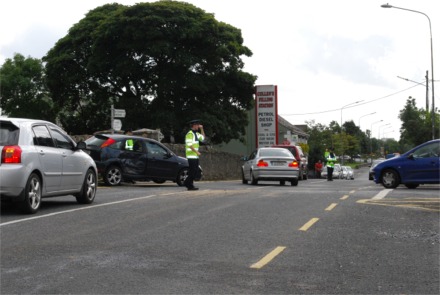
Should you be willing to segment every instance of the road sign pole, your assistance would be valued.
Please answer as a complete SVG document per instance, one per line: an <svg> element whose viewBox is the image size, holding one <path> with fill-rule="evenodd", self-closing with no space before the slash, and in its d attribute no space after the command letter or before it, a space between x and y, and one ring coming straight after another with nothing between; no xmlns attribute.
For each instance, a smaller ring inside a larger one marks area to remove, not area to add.
<svg viewBox="0 0 440 295"><path fill-rule="evenodd" d="M112 103L111 108L111 119L110 123L111 127L111 133L114 134L113 124L114 118L114 106Z"/></svg>

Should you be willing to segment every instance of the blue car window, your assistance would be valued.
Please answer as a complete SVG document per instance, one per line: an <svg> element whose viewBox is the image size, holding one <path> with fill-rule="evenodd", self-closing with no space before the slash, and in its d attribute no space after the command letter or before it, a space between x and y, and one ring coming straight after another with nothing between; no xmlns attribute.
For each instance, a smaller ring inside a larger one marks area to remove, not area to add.
<svg viewBox="0 0 440 295"><path fill-rule="evenodd" d="M143 150L142 145L142 141L140 140L134 140L133 147L133 151L138 152L142 152Z"/></svg>
<svg viewBox="0 0 440 295"><path fill-rule="evenodd" d="M154 142L148 142L150 141L146 142L147 148L147 152L149 156L163 156L167 155L168 151Z"/></svg>
<svg viewBox="0 0 440 295"><path fill-rule="evenodd" d="M414 151L413 156L415 158L424 158L437 157L439 156L440 144L440 143L434 142L435 143L428 144Z"/></svg>

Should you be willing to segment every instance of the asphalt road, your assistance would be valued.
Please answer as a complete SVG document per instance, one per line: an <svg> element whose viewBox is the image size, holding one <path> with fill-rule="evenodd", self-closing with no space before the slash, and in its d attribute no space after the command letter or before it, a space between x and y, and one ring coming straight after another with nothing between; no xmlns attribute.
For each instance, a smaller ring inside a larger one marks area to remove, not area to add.
<svg viewBox="0 0 440 295"><path fill-rule="evenodd" d="M402 186L390 191L368 180L367 169L355 171L356 180L336 180L331 183L319 178L300 181L298 187L282 186L273 182L263 182L256 186L243 184L239 181L209 182L197 183L201 190L189 192L173 183L158 185L151 183L140 183L112 188L100 186L95 202L90 205L80 205L71 197L45 199L37 215L20 215L12 205L2 204L0 225L1 259L0 294L440 294L439 248L439 186L421 186L413 191Z"/></svg>

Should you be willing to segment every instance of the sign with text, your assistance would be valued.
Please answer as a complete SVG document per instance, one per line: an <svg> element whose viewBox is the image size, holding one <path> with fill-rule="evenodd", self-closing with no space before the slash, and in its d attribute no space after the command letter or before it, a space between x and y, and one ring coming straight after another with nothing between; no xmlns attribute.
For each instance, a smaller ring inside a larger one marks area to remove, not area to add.
<svg viewBox="0 0 440 295"><path fill-rule="evenodd" d="M113 121L112 128L117 131L120 131L122 127L122 123L121 120L117 119L114 119Z"/></svg>
<svg viewBox="0 0 440 295"><path fill-rule="evenodd" d="M126 114L126 113L125 109L113 109L114 113L114 117L117 118L125 118Z"/></svg>
<svg viewBox="0 0 440 295"><path fill-rule="evenodd" d="M278 122L277 99L277 85L262 85L260 86L256 86L256 117L257 147L263 147L267 146L276 145L278 141Z"/></svg>

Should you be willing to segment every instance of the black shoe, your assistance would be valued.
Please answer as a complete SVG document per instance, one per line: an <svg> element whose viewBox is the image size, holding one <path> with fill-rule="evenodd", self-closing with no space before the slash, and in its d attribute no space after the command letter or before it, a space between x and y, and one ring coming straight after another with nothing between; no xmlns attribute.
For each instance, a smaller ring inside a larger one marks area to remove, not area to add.
<svg viewBox="0 0 440 295"><path fill-rule="evenodd" d="M193 191L198 190L200 189L196 187L192 187L187 189L190 191Z"/></svg>

